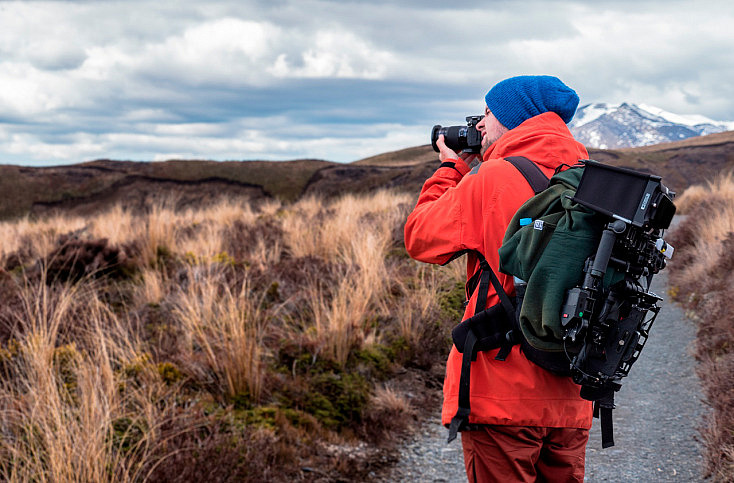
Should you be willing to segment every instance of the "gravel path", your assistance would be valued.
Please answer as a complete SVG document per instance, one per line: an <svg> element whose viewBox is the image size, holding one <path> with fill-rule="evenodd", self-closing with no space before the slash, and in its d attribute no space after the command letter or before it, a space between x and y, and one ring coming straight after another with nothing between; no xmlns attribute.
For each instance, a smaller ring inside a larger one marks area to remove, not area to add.
<svg viewBox="0 0 734 483"><path fill-rule="evenodd" d="M615 398L617 408L614 412L615 447L602 449L598 420L594 420L587 449L586 466L586 481L611 481L618 482L641 481L701 481L702 447L698 440L697 427L704 411L703 398L698 379L694 372L695 361L691 355L691 344L695 337L695 327L678 306L666 301L651 331L647 345ZM419 481L437 482L462 481L465 475L460 440L446 445L446 429L440 425L440 416L436 414L415 438L401 449L399 462L382 481ZM663 272L655 277L652 290L666 298L667 275Z"/></svg>

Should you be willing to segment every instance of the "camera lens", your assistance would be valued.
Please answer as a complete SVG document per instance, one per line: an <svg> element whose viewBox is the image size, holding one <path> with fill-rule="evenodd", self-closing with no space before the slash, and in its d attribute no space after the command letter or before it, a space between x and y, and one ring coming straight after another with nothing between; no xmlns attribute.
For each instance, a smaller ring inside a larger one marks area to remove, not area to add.
<svg viewBox="0 0 734 483"><path fill-rule="evenodd" d="M439 150L436 143L440 135L444 135L444 139L446 146L455 151L461 151L469 148L467 141L467 133L469 128L466 126L452 126L444 127L439 125L435 125L432 130L431 137L431 141L434 151L439 152Z"/></svg>

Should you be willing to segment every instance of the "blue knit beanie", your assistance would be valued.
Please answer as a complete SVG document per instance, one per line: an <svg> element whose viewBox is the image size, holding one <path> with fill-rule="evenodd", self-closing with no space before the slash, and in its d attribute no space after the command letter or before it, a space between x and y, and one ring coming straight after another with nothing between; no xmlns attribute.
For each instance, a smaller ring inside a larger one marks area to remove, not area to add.
<svg viewBox="0 0 734 483"><path fill-rule="evenodd" d="M575 91L567 86L555 76L518 76L503 80L492 87L485 97L486 104L496 118L508 129L513 129L529 118L551 111L557 113L566 124L572 119L579 102L579 98Z"/></svg>

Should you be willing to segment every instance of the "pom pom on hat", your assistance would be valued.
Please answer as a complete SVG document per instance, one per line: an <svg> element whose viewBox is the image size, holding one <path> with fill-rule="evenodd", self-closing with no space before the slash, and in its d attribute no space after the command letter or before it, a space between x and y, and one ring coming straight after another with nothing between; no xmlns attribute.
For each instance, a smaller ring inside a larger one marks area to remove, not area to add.
<svg viewBox="0 0 734 483"><path fill-rule="evenodd" d="M508 129L513 129L529 118L551 111L559 115L564 122L568 123L573 117L579 102L579 98L575 91L553 76L518 76L503 80L492 87L485 97L486 104L496 118Z"/></svg>

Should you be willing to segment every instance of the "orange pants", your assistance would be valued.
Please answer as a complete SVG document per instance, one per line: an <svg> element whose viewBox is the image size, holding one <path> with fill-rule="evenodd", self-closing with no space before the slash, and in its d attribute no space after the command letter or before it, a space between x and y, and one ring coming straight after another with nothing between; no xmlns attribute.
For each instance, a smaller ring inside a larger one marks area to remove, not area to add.
<svg viewBox="0 0 734 483"><path fill-rule="evenodd" d="M470 483L501 482L533 482L538 481L561 482L584 482L585 449L589 434L587 429L488 425L477 430L465 431L461 434L467 476Z"/></svg>

